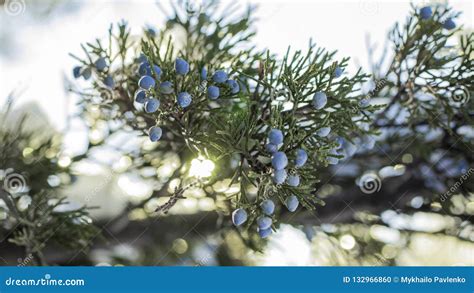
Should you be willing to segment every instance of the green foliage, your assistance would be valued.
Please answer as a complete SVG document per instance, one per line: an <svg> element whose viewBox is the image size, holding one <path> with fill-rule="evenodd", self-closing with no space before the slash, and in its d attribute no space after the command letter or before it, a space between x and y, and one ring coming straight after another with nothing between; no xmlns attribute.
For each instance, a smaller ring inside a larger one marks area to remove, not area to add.
<svg viewBox="0 0 474 293"><path fill-rule="evenodd" d="M157 151L171 148L183 158L192 156L209 158L221 166L227 166L235 162L235 167L214 176L211 180L232 178L231 184L238 183L241 189L235 195L234 207L245 207L254 219L261 214L259 206L264 199L271 198L283 203L291 195L297 195L303 206L310 209L323 202L314 195L318 185L318 172L328 165L327 158L331 156L342 157L332 151L337 147L336 138L343 137L349 140L354 137L369 135L376 132L367 128L371 121L370 115L380 106L361 106L364 96L359 87L368 77L359 70L356 74L336 78L335 70L346 70L349 59L335 60L335 52L329 52L311 43L306 52L289 50L283 58L279 58L268 52L259 54L249 43L253 35L250 9L233 21L231 13L217 18L215 11L220 6L210 2L199 8L193 8L188 4L175 8L174 15L167 22L165 29L155 33L146 30L140 43L128 43L129 34L125 24L119 24L117 34L110 37L117 45L103 48L100 41L86 46L87 61L79 60L86 66L96 73L92 82L97 94L102 92L101 79L110 74L118 82L107 97L98 98L102 116L107 120L107 110L116 106L118 118L133 113L124 123L145 134L150 127L157 125L163 129L164 136L156 145ZM290 168L289 174L299 173L302 183L297 187L291 187L286 184L277 185L272 182L271 154L265 150L266 138L271 127L281 129L286 137L281 149L293 162L295 149L304 148L309 153L309 161L302 169ZM138 88L138 67L143 57L151 64L157 64L161 69L161 75L151 74L158 82L169 81L173 84L173 94L162 94L158 86L151 89L147 94L160 100L161 106L157 113L150 114L133 104L133 97ZM223 70L240 84L241 91L234 95L227 84L219 85L222 93L217 101L210 101L207 97L207 86L218 85L209 77L217 70ZM327 94L329 102L325 109L315 110L311 104L314 93L322 90ZM179 57L190 63L190 73L183 76L174 71L175 61ZM191 105L183 110L175 101L179 92L188 92L193 98ZM94 68L93 60L105 56L110 65L108 71L102 73ZM323 127L329 127L332 133L326 137L317 137L316 132ZM208 78L204 80L199 76L203 67L208 70ZM83 94L85 109L91 100ZM116 56L121 56L120 64L116 64ZM131 51L131 62L125 61ZM117 52L110 51L112 47L118 48Z"/></svg>
<svg viewBox="0 0 474 293"><path fill-rule="evenodd" d="M61 137L57 135L38 135L38 129L29 131L24 128L28 118L27 114L20 118L18 123L9 127L6 121L10 111L10 103L9 101L0 117L2 124L0 131L0 163L0 205L1 225L0 233L1 237L25 249L25 260L23 265L47 265L46 261L43 256L43 249L48 245L58 245L71 249L83 249L90 245L90 239L97 235L97 229L93 226L86 207L74 207L63 197L59 196L59 189L63 187L67 181L72 180L70 176L71 171L68 166L62 167L58 164L61 148Z"/></svg>

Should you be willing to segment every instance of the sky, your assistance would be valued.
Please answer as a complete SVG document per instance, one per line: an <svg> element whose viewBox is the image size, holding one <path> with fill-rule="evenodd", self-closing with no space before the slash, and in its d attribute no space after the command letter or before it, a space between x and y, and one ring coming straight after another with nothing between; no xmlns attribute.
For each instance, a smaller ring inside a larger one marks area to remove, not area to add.
<svg viewBox="0 0 474 293"><path fill-rule="evenodd" d="M46 18L33 17L32 12L44 10L44 1L10 0L21 4L19 13L7 13L5 6L0 9L0 42L2 47L9 49L9 54L0 54L0 103L12 92L16 93L19 106L35 101L48 116L54 128L61 131L65 128L68 115L75 112L73 96L68 96L64 89L64 77L71 78L71 70L75 63L68 53L80 54L80 44L89 41L106 36L109 25L123 19L128 21L133 31L137 33L146 25L151 25L159 29L165 20L153 0L129 0L69 1L67 6L61 6ZM280 55L285 53L289 45L298 49L306 48L310 38L320 46L333 50L339 50L338 57L349 56L353 58L351 65L352 70L358 65L367 66L367 53L366 40L368 35L381 49L386 39L386 34L396 21L403 21L410 8L410 1L357 0L347 1L239 1L243 4L259 4L256 13L258 20L256 25L257 35L254 41L259 48L267 48ZM459 21L472 29L473 25L473 1L455 0L450 2L454 8L464 12ZM1 36L6 34L11 35L11 39L3 40ZM415 1L414 3L421 6L429 1ZM170 2L161 1L165 7Z"/></svg>

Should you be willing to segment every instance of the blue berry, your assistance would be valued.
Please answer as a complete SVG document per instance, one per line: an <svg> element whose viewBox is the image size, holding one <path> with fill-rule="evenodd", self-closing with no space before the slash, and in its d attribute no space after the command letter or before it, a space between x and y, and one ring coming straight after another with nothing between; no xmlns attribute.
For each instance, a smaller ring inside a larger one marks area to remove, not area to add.
<svg viewBox="0 0 474 293"><path fill-rule="evenodd" d="M82 68L79 66L77 66L73 68L73 75L75 79L76 77L76 79L80 77L81 76L81 72Z"/></svg>
<svg viewBox="0 0 474 293"><path fill-rule="evenodd" d="M299 175L289 175L287 181L288 185L295 187L299 186L300 182L300 178Z"/></svg>
<svg viewBox="0 0 474 293"><path fill-rule="evenodd" d="M139 69L138 71L141 76L146 75L151 75L150 67L148 62L142 62L144 63L140 64Z"/></svg>
<svg viewBox="0 0 474 293"><path fill-rule="evenodd" d="M88 68L84 68L81 73L81 74L85 80L87 80L91 77L91 73L92 73L90 68L86 67Z"/></svg>
<svg viewBox="0 0 474 293"><path fill-rule="evenodd" d="M184 59L178 58L175 63L175 69L177 73L177 74L182 75L186 75L189 71L189 65Z"/></svg>
<svg viewBox="0 0 474 293"><path fill-rule="evenodd" d="M260 206L262 210L264 213L265 214L270 216L271 215L274 213L275 205L273 201L269 199L267 199L262 202Z"/></svg>
<svg viewBox="0 0 474 293"><path fill-rule="evenodd" d="M104 57L102 57L98 59L95 62L95 66L98 71L103 71L107 66L107 65L106 61Z"/></svg>
<svg viewBox="0 0 474 293"><path fill-rule="evenodd" d="M275 170L281 170L285 168L288 164L288 160L286 154L283 152L279 151L274 153L271 160L272 165Z"/></svg>
<svg viewBox="0 0 474 293"><path fill-rule="evenodd" d="M114 88L115 84L115 82L113 78L111 77L113 76L107 75L105 79L104 78L104 83L107 87L112 88Z"/></svg>
<svg viewBox="0 0 474 293"><path fill-rule="evenodd" d="M156 141L160 140L160 139L162 135L162 130L161 128L157 126L154 126L149 129L149 137L152 142L156 142Z"/></svg>
<svg viewBox="0 0 474 293"><path fill-rule="evenodd" d="M328 136L331 130L331 128L329 127L324 127L320 128L317 132L317 135L320 137L324 137Z"/></svg>
<svg viewBox="0 0 474 293"><path fill-rule="evenodd" d="M286 199L285 204L287 208L290 212L295 212L299 205L299 201L297 197L293 195Z"/></svg>
<svg viewBox="0 0 474 293"><path fill-rule="evenodd" d="M268 137L271 144L278 145L282 143L283 143L284 137L282 131L278 129L272 129L269 133Z"/></svg>
<svg viewBox="0 0 474 293"><path fill-rule="evenodd" d="M160 104L160 101L154 98L152 98L147 101L146 100L145 107L145 111L148 113L152 113L156 112L159 108Z"/></svg>
<svg viewBox="0 0 474 293"><path fill-rule="evenodd" d="M287 177L287 171L284 169L280 170L275 170L273 176L273 180L275 184L283 184L285 181Z"/></svg>
<svg viewBox="0 0 474 293"><path fill-rule="evenodd" d="M188 107L191 103L192 101L192 97L186 92L182 92L178 94L178 99L177 97L178 105L183 108L184 108Z"/></svg>
<svg viewBox="0 0 474 293"><path fill-rule="evenodd" d="M308 158L308 156L305 150L301 149L297 149L296 154L295 162L295 166L299 168L300 167L304 166Z"/></svg>
<svg viewBox="0 0 474 293"><path fill-rule="evenodd" d="M342 74L343 73L343 69L340 67L336 67L334 71L334 76L335 78L339 78Z"/></svg>
<svg viewBox="0 0 474 293"><path fill-rule="evenodd" d="M154 87L156 83L155 84L155 80L150 76L146 75L140 78L139 83L138 83L140 87L146 90L150 90L149 89Z"/></svg>
<svg viewBox="0 0 474 293"><path fill-rule="evenodd" d="M247 218L247 212L243 209L239 208L239 209L234 210L232 214L232 220L235 226L239 226L246 222Z"/></svg>
<svg viewBox="0 0 474 293"><path fill-rule="evenodd" d="M209 99L214 100L218 98L220 93L220 91L218 87L216 86L209 86L208 91L208 95Z"/></svg>
<svg viewBox="0 0 474 293"><path fill-rule="evenodd" d="M451 30L455 28L456 26L455 22L450 18L449 18L443 23L443 27L448 30Z"/></svg>
<svg viewBox="0 0 474 293"><path fill-rule="evenodd" d="M427 19L431 18L432 14L432 10L431 7L427 6L420 9L420 14L421 18L426 20Z"/></svg>
<svg viewBox="0 0 474 293"><path fill-rule="evenodd" d="M236 94L239 93L240 89L240 87L238 83L234 80L228 80L227 79L226 84L230 87L231 91L232 94Z"/></svg>
<svg viewBox="0 0 474 293"><path fill-rule="evenodd" d="M173 85L170 81L165 81L160 84L160 92L164 94L170 94L174 92Z"/></svg>
<svg viewBox="0 0 474 293"><path fill-rule="evenodd" d="M278 146L270 143L268 145L267 143L265 147L267 151L267 152L272 153L272 154L276 152L277 150L278 152Z"/></svg>
<svg viewBox="0 0 474 293"><path fill-rule="evenodd" d="M137 60L139 63L147 62L147 58L142 52L139 57L138 56Z"/></svg>
<svg viewBox="0 0 474 293"><path fill-rule="evenodd" d="M201 70L200 76L201 80L207 80L207 70L204 66Z"/></svg>
<svg viewBox="0 0 474 293"><path fill-rule="evenodd" d="M272 223L272 219L270 217L262 216L258 218L257 221L258 228L262 230L265 230L271 227Z"/></svg>
<svg viewBox="0 0 474 293"><path fill-rule="evenodd" d="M156 35L156 32L154 28L148 27L146 30L146 32L152 36L153 37L157 36Z"/></svg>
<svg viewBox="0 0 474 293"><path fill-rule="evenodd" d="M272 229L270 228L266 229L263 229L265 230L259 229L257 229L260 237L262 238L266 238L272 234Z"/></svg>
<svg viewBox="0 0 474 293"><path fill-rule="evenodd" d="M327 97L325 93L323 92L316 92L313 97L312 106L317 110L324 108L327 103Z"/></svg>
<svg viewBox="0 0 474 293"><path fill-rule="evenodd" d="M141 104L145 103L147 98L146 97L146 92L143 90L138 90L135 94L135 100L137 103L141 103Z"/></svg>
<svg viewBox="0 0 474 293"><path fill-rule="evenodd" d="M213 81L217 83L223 83L227 81L228 77L228 76L224 71L220 70L219 70L215 72L212 78L213 78Z"/></svg>
<svg viewBox="0 0 474 293"><path fill-rule="evenodd" d="M160 67L156 65L153 65L153 71L159 79L161 76L161 74L162 72Z"/></svg>

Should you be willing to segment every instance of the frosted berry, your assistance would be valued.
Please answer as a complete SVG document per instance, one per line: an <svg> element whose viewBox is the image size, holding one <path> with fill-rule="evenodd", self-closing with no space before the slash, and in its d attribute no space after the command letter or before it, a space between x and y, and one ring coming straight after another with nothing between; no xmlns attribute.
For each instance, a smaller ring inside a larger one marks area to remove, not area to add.
<svg viewBox="0 0 474 293"><path fill-rule="evenodd" d="M137 60L139 63L147 62L147 58L142 52L139 57L138 56Z"/></svg>
<svg viewBox="0 0 474 293"><path fill-rule="evenodd" d="M268 137L271 144L278 145L282 143L284 138L282 131L278 129L272 129L269 133Z"/></svg>
<svg viewBox="0 0 474 293"><path fill-rule="evenodd" d="M76 79L80 77L81 76L81 72L82 68L79 66L77 66L73 68L73 75L75 79L76 77Z"/></svg>
<svg viewBox="0 0 474 293"><path fill-rule="evenodd" d="M336 67L334 71L334 77L336 78L340 78L338 77L342 76L343 72L343 69L340 67Z"/></svg>
<svg viewBox="0 0 474 293"><path fill-rule="evenodd" d="M140 78L139 83L138 83L140 87L146 90L150 90L149 89L154 87L156 83L154 79L150 76L146 75Z"/></svg>
<svg viewBox="0 0 474 293"><path fill-rule="evenodd" d="M314 94L312 103L313 107L317 110L324 108L327 103L327 97L325 93L323 92L318 92Z"/></svg>
<svg viewBox="0 0 474 293"><path fill-rule="evenodd" d="M148 113L152 113L156 112L159 108L160 104L160 101L154 98L153 98L146 101L145 106L145 111Z"/></svg>
<svg viewBox="0 0 474 293"><path fill-rule="evenodd" d="M153 65L153 72L159 79L160 77L162 72L160 67L156 65Z"/></svg>
<svg viewBox="0 0 474 293"><path fill-rule="evenodd" d="M104 84L108 87L110 88L114 88L115 86L115 82L113 78L111 77L113 76L108 75L107 76L104 80Z"/></svg>
<svg viewBox="0 0 474 293"><path fill-rule="evenodd" d="M300 178L299 175L289 175L287 181L288 185L295 187L299 186L300 182Z"/></svg>
<svg viewBox="0 0 474 293"><path fill-rule="evenodd" d="M214 100L218 98L220 93L220 91L218 87L216 86L210 86L208 89L208 95L209 99Z"/></svg>
<svg viewBox="0 0 474 293"><path fill-rule="evenodd" d="M317 131L317 135L320 137L324 137L328 136L331 131L331 128L329 127L323 127L321 128Z"/></svg>
<svg viewBox="0 0 474 293"><path fill-rule="evenodd" d="M283 184L285 181L287 177L287 171L284 169L280 170L275 170L273 176L273 180L275 184Z"/></svg>
<svg viewBox="0 0 474 293"><path fill-rule="evenodd" d="M145 103L147 98L146 97L146 92L143 90L138 90L135 94L135 100L137 103L141 103L141 104Z"/></svg>
<svg viewBox="0 0 474 293"><path fill-rule="evenodd" d="M270 143L268 144L266 144L265 149L266 147L266 151L273 154L274 153L277 151L278 151L278 146Z"/></svg>
<svg viewBox="0 0 474 293"><path fill-rule="evenodd" d="M448 18L443 24L443 28L448 29L446 30L451 30L455 28L456 26L455 22L450 18Z"/></svg>
<svg viewBox="0 0 474 293"><path fill-rule="evenodd" d="M157 126L154 126L149 129L149 137L152 142L156 142L156 141L160 140L160 139L162 135L162 130L161 128Z"/></svg>
<svg viewBox="0 0 474 293"><path fill-rule="evenodd" d="M151 75L150 67L148 62L144 62L140 64L139 69L138 71L141 76L146 75Z"/></svg>
<svg viewBox="0 0 474 293"><path fill-rule="evenodd" d="M247 218L247 212L243 209L239 208L239 209L234 210L232 214L232 219L233 223L235 226L239 226L246 222Z"/></svg>
<svg viewBox="0 0 474 293"><path fill-rule="evenodd" d="M297 197L293 195L286 199L285 204L287 208L290 212L295 212L299 205L299 201Z"/></svg>
<svg viewBox="0 0 474 293"><path fill-rule="evenodd" d="M270 228L272 224L272 219L270 217L262 216L258 218L257 221L258 228L264 230Z"/></svg>
<svg viewBox="0 0 474 293"><path fill-rule="evenodd" d="M189 71L189 65L184 59L178 58L175 62L175 69L177 74L182 75L186 75Z"/></svg>
<svg viewBox="0 0 474 293"><path fill-rule="evenodd" d="M432 14L432 10L431 7L427 6L420 9L420 14L421 18L426 20L427 19L431 18Z"/></svg>
<svg viewBox="0 0 474 293"><path fill-rule="evenodd" d="M81 74L85 80L88 80L91 76L91 69L87 67L83 69L81 73Z"/></svg>
<svg viewBox="0 0 474 293"><path fill-rule="evenodd" d="M95 62L95 66L98 71L103 71L107 66L107 65L106 61L104 57L102 57L98 59Z"/></svg>
<svg viewBox="0 0 474 293"><path fill-rule="evenodd" d="M228 77L227 73L221 70L219 70L215 72L212 78L213 78L213 81L217 83L223 83L227 81Z"/></svg>
<svg viewBox="0 0 474 293"><path fill-rule="evenodd" d="M234 80L228 80L227 79L226 84L230 87L231 91L232 94L236 94L239 93L240 89L240 87L238 83Z"/></svg>
<svg viewBox="0 0 474 293"><path fill-rule="evenodd" d="M286 154L283 152L279 151L279 152L274 153L271 160L273 168L276 170L281 170L285 168L288 164L288 160Z"/></svg>
<svg viewBox="0 0 474 293"><path fill-rule="evenodd" d="M272 229L270 228L266 229L257 229L260 237L262 238L266 238L272 234Z"/></svg>
<svg viewBox="0 0 474 293"><path fill-rule="evenodd" d="M184 108L188 107L191 104L192 100L192 99L191 95L186 92L182 92L178 94L178 99L177 97L178 104L180 107Z"/></svg>
<svg viewBox="0 0 474 293"><path fill-rule="evenodd" d="M159 88L161 93L166 94L170 94L174 92L173 85L170 81L166 81L161 83Z"/></svg>
<svg viewBox="0 0 474 293"><path fill-rule="evenodd" d="M270 216L271 215L274 213L275 205L273 201L269 199L267 199L262 202L260 206L262 210L264 213L265 214Z"/></svg>
<svg viewBox="0 0 474 293"><path fill-rule="evenodd" d="M303 149L297 149L296 151L295 166L299 168L300 167L304 166L308 158L308 156L305 150Z"/></svg>
<svg viewBox="0 0 474 293"><path fill-rule="evenodd" d="M201 70L200 76L201 80L207 80L207 70L204 66Z"/></svg>

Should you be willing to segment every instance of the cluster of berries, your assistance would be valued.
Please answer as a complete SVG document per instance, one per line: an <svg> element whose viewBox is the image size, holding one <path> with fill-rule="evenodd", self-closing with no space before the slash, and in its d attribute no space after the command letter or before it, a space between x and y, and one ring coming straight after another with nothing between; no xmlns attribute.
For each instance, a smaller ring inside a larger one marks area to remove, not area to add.
<svg viewBox="0 0 474 293"><path fill-rule="evenodd" d="M94 62L93 66L88 66L80 67L82 66L77 66L73 68L73 75L76 79L80 77L83 77L86 81L90 78L92 74L92 70L94 69L102 76L103 74L103 80L101 81L105 84L104 85L111 89L115 87L115 82L113 78L110 74L105 74L107 67L108 69L108 65L106 59L107 58L101 57Z"/></svg>
<svg viewBox="0 0 474 293"><path fill-rule="evenodd" d="M275 205L273 201L269 199L263 201L260 205L263 215L257 218L257 231L261 238L265 238L272 234L272 228L273 221L272 216L275 210ZM248 217L247 213L244 209L240 208L233 211L232 216L232 220L235 226L240 226L246 222ZM287 198L285 203L288 209L293 212L298 208L299 202L296 196L291 196Z"/></svg>
<svg viewBox="0 0 474 293"><path fill-rule="evenodd" d="M138 82L139 89L135 94L135 101L144 105L145 113L155 113L160 108L160 100L153 96L152 88L163 95L171 95L175 93L174 84L170 81L161 81L158 85L157 81L161 80L162 70L157 64L151 64L142 57L138 60L142 61L138 71L141 77ZM212 77L213 84L207 88L207 95L209 99L216 100L220 95L220 90L219 85L226 84L232 94L237 94L240 90L240 86L235 80L229 79L227 73L221 70L217 70ZM182 91L177 94L176 102L178 106L184 109L191 105L193 98L187 91ZM189 63L183 59L177 58L175 62L175 71L177 75L185 76L189 73L190 69ZM149 129L149 139L154 142L159 140L162 135L162 130L159 126L154 126ZM206 68L202 68L200 75L201 80L207 81L208 77Z"/></svg>
<svg viewBox="0 0 474 293"><path fill-rule="evenodd" d="M430 6L426 6L420 9L420 17L424 20L430 19L432 17L433 13L432 9ZM455 22L451 19L453 18L447 18L442 24L444 29L450 30L454 29L456 26Z"/></svg>

